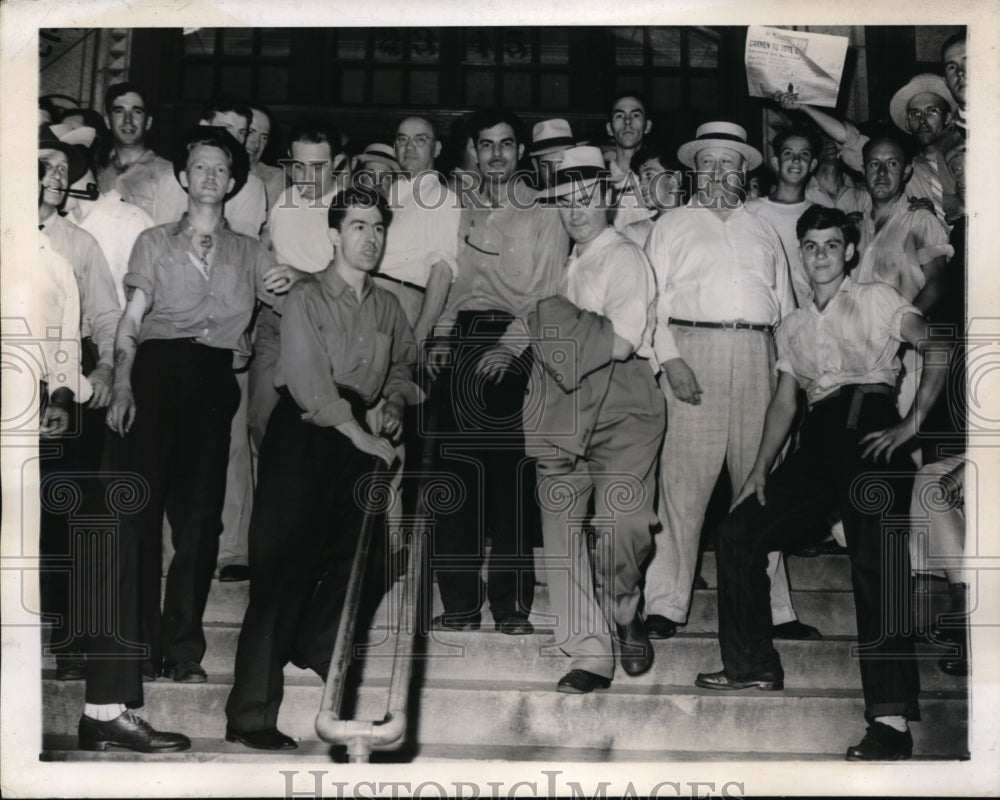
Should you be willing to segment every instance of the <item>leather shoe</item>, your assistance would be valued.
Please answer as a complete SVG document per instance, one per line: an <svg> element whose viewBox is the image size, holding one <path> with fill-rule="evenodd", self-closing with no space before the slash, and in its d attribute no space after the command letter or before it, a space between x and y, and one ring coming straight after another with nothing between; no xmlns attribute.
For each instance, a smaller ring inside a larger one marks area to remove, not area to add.
<svg viewBox="0 0 1000 800"><path fill-rule="evenodd" d="M275 728L250 732L242 732L234 730L227 725L225 739L230 742L237 742L254 749L267 750L288 750L297 749L297 743L290 737L282 733Z"/></svg>
<svg viewBox="0 0 1000 800"><path fill-rule="evenodd" d="M693 581L693 588L695 589L704 590L709 588L707 582L703 576L699 572L695 577Z"/></svg>
<svg viewBox="0 0 1000 800"><path fill-rule="evenodd" d="M822 640L822 635L818 629L812 626L807 625L796 619L772 627L772 639L795 640Z"/></svg>
<svg viewBox="0 0 1000 800"><path fill-rule="evenodd" d="M534 628L526 616L518 614L509 614L495 620L495 630L508 635L529 635L534 633Z"/></svg>
<svg viewBox="0 0 1000 800"><path fill-rule="evenodd" d="M561 678L557 685L557 691L562 693L579 694L585 694L597 690L609 689L611 683L610 679L582 669L573 669Z"/></svg>
<svg viewBox="0 0 1000 800"><path fill-rule="evenodd" d="M723 670L715 673L699 673L694 684L700 687L717 690L740 690L754 687L762 691L778 691L783 689L783 675L779 672L766 672L755 678L739 680L731 678Z"/></svg>
<svg viewBox="0 0 1000 800"><path fill-rule="evenodd" d="M143 662L142 667L142 680L144 683L156 681L159 673L159 670L153 662L148 660Z"/></svg>
<svg viewBox="0 0 1000 800"><path fill-rule="evenodd" d="M66 656L57 656L56 681L74 681L86 679L86 663L83 654L79 652L68 653Z"/></svg>
<svg viewBox="0 0 1000 800"><path fill-rule="evenodd" d="M457 632L469 630L479 630L481 623L481 616L478 612L473 616L465 615L449 614L445 613L434 617L431 622L431 630Z"/></svg>
<svg viewBox="0 0 1000 800"><path fill-rule="evenodd" d="M230 564L220 568L218 580L221 582L240 582L249 580L250 572L248 565L236 564Z"/></svg>
<svg viewBox="0 0 1000 800"><path fill-rule="evenodd" d="M165 664L163 671L164 677L172 679L176 682L183 683L205 683L207 680L207 674L199 663L192 661L187 661L177 664Z"/></svg>
<svg viewBox="0 0 1000 800"><path fill-rule="evenodd" d="M913 742L911 731L900 732L890 726L876 722L867 727L867 732L859 744L848 748L846 755L846 760L853 761L893 761L911 758Z"/></svg>
<svg viewBox="0 0 1000 800"><path fill-rule="evenodd" d="M645 619L645 629L649 639L663 640L671 638L677 633L678 623L662 615L656 614L648 614Z"/></svg>
<svg viewBox="0 0 1000 800"><path fill-rule="evenodd" d="M129 709L112 721L100 721L87 716L81 716L78 726L78 738L79 750L103 751L111 747L117 747L145 753L176 752L188 750L191 745L190 739L182 734L157 731L145 720Z"/></svg>
<svg viewBox="0 0 1000 800"><path fill-rule="evenodd" d="M653 662L653 650L643 622L638 613L628 625L617 625L618 636L621 641L621 649L620 660L622 667L627 674L633 676L639 675L649 670Z"/></svg>

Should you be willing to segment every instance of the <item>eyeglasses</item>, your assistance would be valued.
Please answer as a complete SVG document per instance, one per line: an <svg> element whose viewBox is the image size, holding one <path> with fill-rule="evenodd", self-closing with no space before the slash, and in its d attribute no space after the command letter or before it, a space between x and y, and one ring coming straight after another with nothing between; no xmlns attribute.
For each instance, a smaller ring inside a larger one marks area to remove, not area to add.
<svg viewBox="0 0 1000 800"><path fill-rule="evenodd" d="M404 148L411 143L416 147L421 148L427 146L434 138L425 134L421 134L411 137L402 134L398 134L395 139L395 145L400 148Z"/></svg>
<svg viewBox="0 0 1000 800"><path fill-rule="evenodd" d="M936 106L929 106L922 109L909 109L907 115L908 119L915 122L924 119L931 120L936 119L941 116L942 112L941 109Z"/></svg>

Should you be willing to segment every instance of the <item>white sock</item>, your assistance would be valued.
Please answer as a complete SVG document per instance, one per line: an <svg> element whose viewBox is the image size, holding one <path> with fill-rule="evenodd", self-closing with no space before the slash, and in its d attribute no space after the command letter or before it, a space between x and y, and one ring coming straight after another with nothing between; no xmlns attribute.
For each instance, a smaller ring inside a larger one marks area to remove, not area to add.
<svg viewBox="0 0 1000 800"><path fill-rule="evenodd" d="M884 724L900 732L906 732L908 729L908 725L905 717L901 715L892 715L890 716L881 716L875 718L875 722Z"/></svg>
<svg viewBox="0 0 1000 800"><path fill-rule="evenodd" d="M97 704L85 703L84 714L86 716L99 721L110 721L115 719L125 712L126 708L124 704L117 703L107 704Z"/></svg>

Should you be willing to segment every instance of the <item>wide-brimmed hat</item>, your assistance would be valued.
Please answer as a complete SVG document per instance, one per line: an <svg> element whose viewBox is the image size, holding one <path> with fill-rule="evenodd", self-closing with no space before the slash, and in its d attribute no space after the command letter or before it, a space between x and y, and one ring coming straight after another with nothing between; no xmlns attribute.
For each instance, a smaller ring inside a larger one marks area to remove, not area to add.
<svg viewBox="0 0 1000 800"><path fill-rule="evenodd" d="M401 171L401 167L395 156L395 152L393 147L387 144L379 143L372 143L367 146L363 152L356 157L355 162L355 168L366 162L374 162L382 164L390 168L395 171Z"/></svg>
<svg viewBox="0 0 1000 800"><path fill-rule="evenodd" d="M931 93L940 96L948 105L953 114L957 106L943 78L931 73L923 73L914 77L894 94L890 102L890 116L896 126L906 133L911 133L907 124L908 104L913 97L922 93Z"/></svg>
<svg viewBox="0 0 1000 800"><path fill-rule="evenodd" d="M593 146L576 146L563 150L563 157L556 170L552 173L550 186L545 192L539 195L539 199L545 201L569 195L576 191L589 188L598 183L610 179L610 173L605 164L600 148Z"/></svg>
<svg viewBox="0 0 1000 800"><path fill-rule="evenodd" d="M577 143L572 133L570 125L565 119L551 119L542 121L534 125L532 132L532 142L529 152L529 156L537 156L552 153L573 146Z"/></svg>
<svg viewBox="0 0 1000 800"><path fill-rule="evenodd" d="M187 130L181 140L175 154L173 164L175 176L180 183L179 174L186 169L191 146L197 143L206 143L217 147L231 154L231 176L235 181L233 189L225 196L226 200L232 199L246 184L249 171L249 158L245 149L226 128L218 126L196 125Z"/></svg>
<svg viewBox="0 0 1000 800"><path fill-rule="evenodd" d="M695 139L684 144L679 149L677 155L682 164L691 168L695 168L695 159L697 152L707 147L724 147L740 153L747 162L747 171L753 170L762 163L763 157L760 151L747 143L747 132L741 125L725 121L715 121L702 124L697 128Z"/></svg>
<svg viewBox="0 0 1000 800"><path fill-rule="evenodd" d="M88 168L86 160L82 153L71 143L61 140L48 125L39 125L39 150L48 149L58 150L66 155L68 163L67 176L69 186L80 179L86 172Z"/></svg>

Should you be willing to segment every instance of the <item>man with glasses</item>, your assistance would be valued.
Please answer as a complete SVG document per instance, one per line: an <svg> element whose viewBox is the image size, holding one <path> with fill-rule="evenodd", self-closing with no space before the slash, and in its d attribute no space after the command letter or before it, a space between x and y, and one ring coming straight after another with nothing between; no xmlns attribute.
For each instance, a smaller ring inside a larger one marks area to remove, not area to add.
<svg viewBox="0 0 1000 800"><path fill-rule="evenodd" d="M526 138L521 119L507 110L478 111L470 120L481 187L464 195L457 256L458 272L436 332L456 335L450 340L438 340L430 349L428 371L438 381L431 396L438 413L437 441L440 469L450 472L460 485L454 509L436 516L432 562L445 611L431 622L435 629L460 630L480 627L482 594L481 574L487 533L493 538L487 591L496 629L511 636L533 632L528 616L533 600L535 579L530 531L537 525L532 470L525 462L522 406L531 360L524 318L540 299L556 294L569 242L556 209L536 207L534 193L517 173Z"/></svg>

